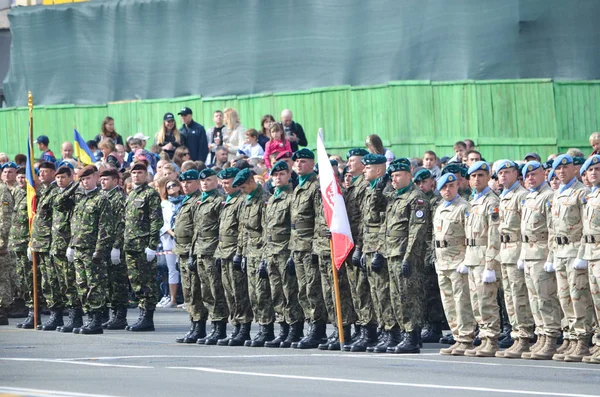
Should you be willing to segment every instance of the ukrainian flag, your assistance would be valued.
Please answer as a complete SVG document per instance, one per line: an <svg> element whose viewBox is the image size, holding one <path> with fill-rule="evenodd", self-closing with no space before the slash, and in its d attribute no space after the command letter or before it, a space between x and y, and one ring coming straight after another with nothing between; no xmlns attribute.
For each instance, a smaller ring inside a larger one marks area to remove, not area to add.
<svg viewBox="0 0 600 397"><path fill-rule="evenodd" d="M75 128L74 130L74 150L76 158L80 161L85 165L89 165L95 163L93 154L89 148L85 141L81 136Z"/></svg>
<svg viewBox="0 0 600 397"><path fill-rule="evenodd" d="M31 231L31 226L36 210L36 199L35 180L34 159L33 136L33 131L30 122L29 129L29 133L27 145L26 179L27 185L27 204L28 214L30 229Z"/></svg>

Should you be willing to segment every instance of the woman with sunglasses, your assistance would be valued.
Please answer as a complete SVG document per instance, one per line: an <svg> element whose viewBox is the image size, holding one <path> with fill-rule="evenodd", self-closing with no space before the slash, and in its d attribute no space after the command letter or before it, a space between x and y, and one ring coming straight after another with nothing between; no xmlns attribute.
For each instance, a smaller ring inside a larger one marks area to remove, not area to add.
<svg viewBox="0 0 600 397"><path fill-rule="evenodd" d="M182 165L185 161L191 160L190 152L188 148L185 146L180 146L175 150L173 158L173 162L177 165L180 170Z"/></svg>
<svg viewBox="0 0 600 397"><path fill-rule="evenodd" d="M166 113L163 118L163 123L160 130L156 133L155 140L155 144L161 147L169 156L172 159L177 148L184 145L183 137L177 128L174 116L172 113Z"/></svg>
<svg viewBox="0 0 600 397"><path fill-rule="evenodd" d="M177 305L176 299L180 277L179 272L176 267L176 255L171 252L175 245L173 226L175 213L180 206L185 196L181 194L181 188L179 182L165 177L162 177L157 180L158 191L161 197L161 207L164 225L161 229L161 238L162 251L160 254L164 255L167 264L168 272L169 295L164 297L156 306L170 308L175 308Z"/></svg>

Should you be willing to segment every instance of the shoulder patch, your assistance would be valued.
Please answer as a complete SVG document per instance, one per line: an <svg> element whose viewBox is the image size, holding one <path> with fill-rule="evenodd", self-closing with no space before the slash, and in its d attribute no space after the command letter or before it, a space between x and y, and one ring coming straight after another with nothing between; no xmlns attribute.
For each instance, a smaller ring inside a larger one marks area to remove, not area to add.
<svg viewBox="0 0 600 397"><path fill-rule="evenodd" d="M418 200L416 201L418 205L422 205L424 204L424 200L420 199L416 199Z"/></svg>
<svg viewBox="0 0 600 397"><path fill-rule="evenodd" d="M499 208L497 207L495 207L490 209L491 220L495 222L499 220Z"/></svg>
<svg viewBox="0 0 600 397"><path fill-rule="evenodd" d="M421 219L419 218L423 218L424 214L425 213L421 210L417 210L415 213L415 217Z"/></svg>
<svg viewBox="0 0 600 397"><path fill-rule="evenodd" d="M582 199L583 204L587 204L588 198L587 196L583 196Z"/></svg>

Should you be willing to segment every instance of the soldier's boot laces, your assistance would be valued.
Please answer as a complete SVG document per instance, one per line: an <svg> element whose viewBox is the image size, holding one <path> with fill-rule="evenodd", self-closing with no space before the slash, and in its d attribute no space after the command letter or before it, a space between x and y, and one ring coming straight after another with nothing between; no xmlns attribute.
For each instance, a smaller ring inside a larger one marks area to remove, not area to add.
<svg viewBox="0 0 600 397"><path fill-rule="evenodd" d="M405 338L395 347L394 353L399 354L403 354L420 353L420 341L421 331L419 327L414 327L412 331L405 333Z"/></svg>
<svg viewBox="0 0 600 397"><path fill-rule="evenodd" d="M362 333L361 329L362 327L361 325L355 324L354 325L354 331L351 335L350 339L345 341L346 344L351 344L357 341L361 337Z"/></svg>
<svg viewBox="0 0 600 397"><path fill-rule="evenodd" d="M521 358L524 359L530 359L533 357L531 357L533 353L541 350L545 346L547 337L546 335L539 335L537 341L530 347L529 351L523 352Z"/></svg>
<svg viewBox="0 0 600 397"><path fill-rule="evenodd" d="M267 341L271 341L275 339L274 330L274 322L269 324L260 326L261 329L259 333L260 337L255 337L251 342L250 347L263 347Z"/></svg>
<svg viewBox="0 0 600 397"><path fill-rule="evenodd" d="M196 326L194 321L190 319L190 328L186 334L184 336L176 338L176 343L183 343L184 339L188 338L193 332ZM139 323L139 320L138 321ZM137 325L137 322L136 323Z"/></svg>
<svg viewBox="0 0 600 397"><path fill-rule="evenodd" d="M145 310L141 321L128 328L129 331L136 332L155 331L154 322L153 320L154 310Z"/></svg>
<svg viewBox="0 0 600 397"><path fill-rule="evenodd" d="M442 327L440 323L430 324L427 328L424 328L421 334L421 339L423 343L437 343L443 336L442 331Z"/></svg>
<svg viewBox="0 0 600 397"><path fill-rule="evenodd" d="M331 351L340 351L341 349L341 344L340 340L338 335L338 337L333 343L329 344L328 350ZM348 341L351 340L351 327L352 326L348 325L343 326L344 341Z"/></svg>
<svg viewBox="0 0 600 397"><path fill-rule="evenodd" d="M564 358L568 355L572 354L575 350L577 346L577 341L575 340L569 340L569 344L567 348L561 352L563 353L557 352L552 358L552 360L557 361L564 361Z"/></svg>
<svg viewBox="0 0 600 397"><path fill-rule="evenodd" d="M334 343L339 337L339 333L336 327L330 336L327 339L325 343L319 344L318 349L321 350L328 350L330 344Z"/></svg>
<svg viewBox="0 0 600 397"><path fill-rule="evenodd" d="M80 328L79 334L103 334L102 322L102 318L103 314L102 311L96 311L92 313L92 321L88 324Z"/></svg>
<svg viewBox="0 0 600 397"><path fill-rule="evenodd" d="M17 328L28 329L33 329L34 327L34 311L30 310L26 319L22 322L17 324L16 326Z"/></svg>
<svg viewBox="0 0 600 397"><path fill-rule="evenodd" d="M121 330L126 329L127 325L127 307L118 307L113 313L113 317L106 324L105 328L103 323L103 328L110 330Z"/></svg>
<svg viewBox="0 0 600 397"><path fill-rule="evenodd" d="M63 317L63 308L53 308L51 312L50 318L44 324L38 325L37 329L45 331L55 331L58 326L64 326Z"/></svg>
<svg viewBox="0 0 600 397"><path fill-rule="evenodd" d="M393 353L398 345L402 342L403 338L403 334L398 326L395 326L387 332L387 336L386 340L378 344L373 348L373 352L378 353ZM369 348L366 350L369 351Z"/></svg>
<svg viewBox="0 0 600 397"><path fill-rule="evenodd" d="M529 352L531 348L531 344L529 338L520 337L513 345L511 348L504 352L503 358L516 358L518 359L522 357L523 353ZM496 352L499 353L501 352Z"/></svg>
<svg viewBox="0 0 600 397"><path fill-rule="evenodd" d="M495 357L496 352L499 350L498 343L498 339L496 338L485 338L485 340L482 344L483 347L477 351L476 356L477 357Z"/></svg>
<svg viewBox="0 0 600 397"><path fill-rule="evenodd" d="M298 321L290 326L290 329L288 335L284 341L280 344L280 348L290 348L293 344L297 343L302 339L304 335L303 331L304 327L304 321Z"/></svg>
<svg viewBox="0 0 600 397"><path fill-rule="evenodd" d="M83 312L81 308L69 308L69 313L68 322L61 327L58 327L57 330L59 332L68 333L72 333L75 328L81 328L83 325Z"/></svg>
<svg viewBox="0 0 600 397"><path fill-rule="evenodd" d="M139 314L138 318L134 324L132 325L127 325L125 329L129 331L132 327L138 326L138 325L143 319L145 314L145 310L143 308L139 308Z"/></svg>
<svg viewBox="0 0 600 397"><path fill-rule="evenodd" d="M82 328L87 326L93 321L93 317L91 312L88 312L86 322L80 327L75 327L72 332L76 334L79 334Z"/></svg>
<svg viewBox="0 0 600 397"><path fill-rule="evenodd" d="M251 326L251 322L247 322L242 324L240 330L236 336L230 340L228 345L231 346L243 346L246 341L251 339L250 336Z"/></svg>
<svg viewBox="0 0 600 397"><path fill-rule="evenodd" d="M389 336L388 332L384 330L380 334L378 331L378 340L376 345L370 346L367 347L366 352L370 352L371 353L375 352L376 348L387 343Z"/></svg>
<svg viewBox="0 0 600 397"><path fill-rule="evenodd" d="M210 335L205 338L204 343L206 345L216 345L219 340L227 337L226 330L226 323L223 319L222 321L214 321L212 324L213 328ZM196 343L200 344L200 340Z"/></svg>
<svg viewBox="0 0 600 397"><path fill-rule="evenodd" d="M231 335L218 340L217 343L218 346L228 346L230 341L234 338L239 334L241 328L241 324L234 325L234 329Z"/></svg>
<svg viewBox="0 0 600 397"><path fill-rule="evenodd" d="M598 352L599 348L599 346L598 345L594 345L594 346L590 348L590 354L587 356L583 357L582 362L586 363L590 363L591 360L594 355Z"/></svg>
<svg viewBox="0 0 600 397"><path fill-rule="evenodd" d="M200 320L194 322L193 328L189 334L185 337L182 342L188 344L193 344L198 342L198 341L206 336L206 320Z"/></svg>
<svg viewBox="0 0 600 397"><path fill-rule="evenodd" d="M281 343L285 341L290 331L290 326L286 322L282 322L280 323L279 324L279 332L278 336L274 339L270 341L266 341L264 346L266 347L273 348L279 348L281 344Z"/></svg>
<svg viewBox="0 0 600 397"><path fill-rule="evenodd" d="M546 336L544 346L532 352L530 358L534 360L552 360L555 355L556 355L557 351L557 343L556 345L557 338L548 336Z"/></svg>
<svg viewBox="0 0 600 397"><path fill-rule="evenodd" d="M582 362L583 358L590 355L589 342L589 338L581 338L577 341L576 346L572 353L565 355L564 361L569 362Z"/></svg>
<svg viewBox="0 0 600 397"><path fill-rule="evenodd" d="M297 348L300 349L317 349L318 345L327 341L326 328L326 324L321 322L317 322L319 323L314 323L310 333L303 339L298 343Z"/></svg>

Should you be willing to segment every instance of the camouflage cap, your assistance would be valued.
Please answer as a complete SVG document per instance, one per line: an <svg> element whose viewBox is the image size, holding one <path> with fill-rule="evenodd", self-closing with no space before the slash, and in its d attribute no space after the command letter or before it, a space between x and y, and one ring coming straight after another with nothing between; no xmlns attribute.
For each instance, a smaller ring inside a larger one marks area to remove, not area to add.
<svg viewBox="0 0 600 397"><path fill-rule="evenodd" d="M201 180L206 179L217 174L216 173L213 169L209 168L206 168L199 172L199 179Z"/></svg>
<svg viewBox="0 0 600 397"><path fill-rule="evenodd" d="M419 170L414 176L413 181L416 183L421 182L428 179L433 178L433 174L427 169L423 169Z"/></svg>
<svg viewBox="0 0 600 397"><path fill-rule="evenodd" d="M361 159L361 163L365 165L369 165L386 164L387 160L385 156L382 155L370 153L366 155Z"/></svg>
<svg viewBox="0 0 600 397"><path fill-rule="evenodd" d="M119 178L120 176L118 170L114 168L108 168L106 169L105 169L99 173L99 177L108 177Z"/></svg>
<svg viewBox="0 0 600 397"><path fill-rule="evenodd" d="M470 175L473 173L481 170L487 172L489 175L490 171L490 168L486 161L476 161L469 167L468 171L468 175Z"/></svg>
<svg viewBox="0 0 600 397"><path fill-rule="evenodd" d="M308 159L313 159L314 161L315 156L313 152L307 148L303 148L295 152L292 156L292 160L295 161L295 160L303 158Z"/></svg>
<svg viewBox="0 0 600 397"><path fill-rule="evenodd" d="M390 175L395 172L402 171L407 172L411 172L411 166L410 162L411 161L406 158L398 158L390 163L389 167L388 167L387 171Z"/></svg>
<svg viewBox="0 0 600 397"><path fill-rule="evenodd" d="M190 181L199 180L199 172L193 168L182 173L178 176L179 181Z"/></svg>
<svg viewBox="0 0 600 397"><path fill-rule="evenodd" d="M244 184L245 183L252 177L253 173L249 168L247 168L238 172L235 177L232 184L232 187L236 188Z"/></svg>
<svg viewBox="0 0 600 397"><path fill-rule="evenodd" d="M79 178L80 178L92 175L98 172L97 168L93 165L88 165L80 170L78 174Z"/></svg>
<svg viewBox="0 0 600 397"><path fill-rule="evenodd" d="M443 175L439 178L437 182L436 187L438 191L440 190L448 183L457 181L457 178L454 173L449 172Z"/></svg>
<svg viewBox="0 0 600 397"><path fill-rule="evenodd" d="M273 166L271 170L271 173L273 173L281 171L288 171L289 169L288 164L284 161L277 161Z"/></svg>
<svg viewBox="0 0 600 397"><path fill-rule="evenodd" d="M348 151L346 155L346 159L348 159L353 156L359 156L363 157L369 154L369 153L366 149L362 148L353 148Z"/></svg>
<svg viewBox="0 0 600 397"><path fill-rule="evenodd" d="M528 172L532 172L541 167L543 168L542 164L540 162L536 161L528 161L524 166L522 172L523 178L525 178Z"/></svg>
<svg viewBox="0 0 600 397"><path fill-rule="evenodd" d="M224 169L217 173L217 178L220 179L231 179L235 177L240 170L239 169L234 167L232 167Z"/></svg>
<svg viewBox="0 0 600 397"><path fill-rule="evenodd" d="M598 164L600 164L600 155L593 155L586 160L582 166L580 170L580 174L583 175L584 172L591 166Z"/></svg>

